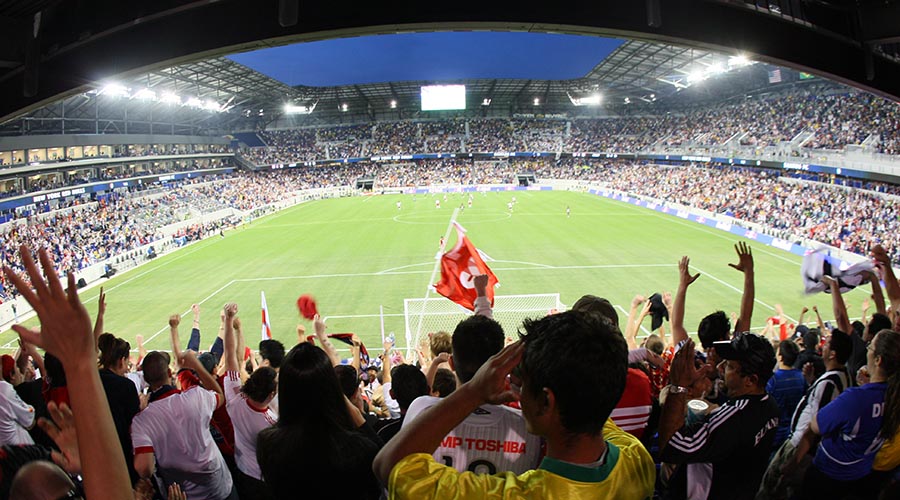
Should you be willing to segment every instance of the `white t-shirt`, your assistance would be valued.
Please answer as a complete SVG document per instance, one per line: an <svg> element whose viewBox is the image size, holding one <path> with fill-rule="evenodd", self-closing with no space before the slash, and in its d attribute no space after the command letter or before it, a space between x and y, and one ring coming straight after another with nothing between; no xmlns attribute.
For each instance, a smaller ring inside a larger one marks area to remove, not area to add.
<svg viewBox="0 0 900 500"><path fill-rule="evenodd" d="M201 498L215 500L227 498L232 489L232 478L225 462L209 431L210 420L217 405L218 394L196 386L181 392L176 392L150 403L147 408L136 415L132 421L131 432L135 455L150 452L155 454L159 474L167 485L178 481L188 498Z"/></svg>
<svg viewBox="0 0 900 500"><path fill-rule="evenodd" d="M385 406L389 410L390 419L395 419L400 417L401 415L399 404L396 399L395 399L390 395L390 391L392 386L392 382L387 382L383 384L383 395Z"/></svg>
<svg viewBox="0 0 900 500"><path fill-rule="evenodd" d="M149 387L145 380L144 381L143 371L139 371L137 372L129 372L125 374L125 377L132 381L136 388L139 395L145 388Z"/></svg>
<svg viewBox="0 0 900 500"><path fill-rule="evenodd" d="M831 370L819 377L807 391L796 407L792 419L792 433L790 437L791 444L796 448L799 444L813 417L822 408L838 397L850 384L845 370Z"/></svg>
<svg viewBox="0 0 900 500"><path fill-rule="evenodd" d="M0 380L0 445L30 445L35 443L26 429L33 425L35 416L33 407L25 403L17 394L14 387L6 381Z"/></svg>
<svg viewBox="0 0 900 500"><path fill-rule="evenodd" d="M436 461L452 467L461 472L468 471L491 474L508 471L518 474L536 468L539 464L541 441L540 437L527 432L525 420L520 410L500 405L482 405L447 435L433 454ZM414 400L407 412L403 423L404 427L417 418L421 412L438 403L442 399L429 396L423 396Z"/></svg>
<svg viewBox="0 0 900 500"><path fill-rule="evenodd" d="M233 424L235 445L235 459L240 472L259 480L263 480L257 460L256 450L257 436L260 431L274 425L277 421L277 415L269 408L259 410L251 406L248 398L241 391L242 384L238 372L234 371L228 371L224 380L227 412Z"/></svg>

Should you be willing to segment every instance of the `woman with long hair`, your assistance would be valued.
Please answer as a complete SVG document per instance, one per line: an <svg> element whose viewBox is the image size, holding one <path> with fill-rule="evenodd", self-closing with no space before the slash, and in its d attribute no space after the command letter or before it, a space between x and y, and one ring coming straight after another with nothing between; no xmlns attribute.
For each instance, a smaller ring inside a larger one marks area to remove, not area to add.
<svg viewBox="0 0 900 500"><path fill-rule="evenodd" d="M353 498L376 499L380 496L381 488L372 470L373 460L383 443L366 423L361 413L344 395L328 355L321 349L308 343L301 343L294 347L285 357L280 370L278 388L280 404L279 420L276 425L258 433L257 456L264 480L277 498L306 497L314 491L313 498L338 496ZM337 495L334 488L342 483L348 486Z"/></svg>
<svg viewBox="0 0 900 500"><path fill-rule="evenodd" d="M98 337L100 379L105 390L117 433L129 471L133 483L137 481L138 477L134 469L133 451L130 430L132 419L140 410L140 400L134 383L124 375L129 372L130 343L109 333L104 333Z"/></svg>
<svg viewBox="0 0 900 500"><path fill-rule="evenodd" d="M811 433L822 436L812 466L807 469L800 496L805 499L840 498L876 498L882 482L880 473L873 473L873 464L876 454L886 439L892 438L900 425L900 339L900 333L890 330L881 330L868 346L867 365L871 378L868 384L848 389L832 402L822 408L812 420L807 435Z"/></svg>

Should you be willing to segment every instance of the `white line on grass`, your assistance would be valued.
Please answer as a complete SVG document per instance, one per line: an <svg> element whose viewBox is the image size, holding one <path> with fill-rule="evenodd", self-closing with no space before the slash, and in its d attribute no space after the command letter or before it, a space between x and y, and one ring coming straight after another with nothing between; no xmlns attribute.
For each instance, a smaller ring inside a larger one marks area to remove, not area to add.
<svg viewBox="0 0 900 500"><path fill-rule="evenodd" d="M697 267L692 265L691 267L700 273L709 277L715 281L733 290L739 294L743 294L743 290L736 287ZM754 298L754 302L755 302L773 311L776 309L774 307L759 299ZM783 313L785 317L796 323L796 319L795 319L788 315Z"/></svg>
<svg viewBox="0 0 900 500"><path fill-rule="evenodd" d="M201 305L231 285L236 281L232 280L227 283L199 302L197 304ZM147 339L144 340L145 344L149 342L168 329L168 326L164 327ZM191 311L191 307L189 309L180 315L185 316Z"/></svg>
<svg viewBox="0 0 900 500"><path fill-rule="evenodd" d="M625 314L626 318L628 318L629 314L629 312L624 309L624 308L617 304L613 306L615 307L615 308L620 310L621 311ZM638 326L640 327L640 329L648 335L650 335L652 331L647 330L642 324Z"/></svg>
<svg viewBox="0 0 900 500"><path fill-rule="evenodd" d="M620 201L620 203L624 203L629 209L641 212L645 211L654 216L665 220L674 223L688 227L698 231L706 233L733 242L735 238L740 238L739 236L729 233L725 234L723 231L715 230L709 230L697 223L690 223L679 220L676 216L662 214L647 208L633 206L629 203ZM801 263L796 261L766 250L757 246L755 250L801 267Z"/></svg>

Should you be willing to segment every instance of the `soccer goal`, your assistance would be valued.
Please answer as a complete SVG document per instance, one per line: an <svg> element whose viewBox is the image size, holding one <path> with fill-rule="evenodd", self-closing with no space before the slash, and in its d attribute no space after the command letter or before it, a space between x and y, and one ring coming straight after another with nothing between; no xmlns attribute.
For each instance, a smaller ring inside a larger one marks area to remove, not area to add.
<svg viewBox="0 0 900 500"><path fill-rule="evenodd" d="M404 300L404 311L407 345L407 360L414 360L417 356L416 349L421 345L427 349L428 333L446 331L452 333L458 323L472 314L472 312L443 297L436 298L416 298ZM542 317L553 311L563 311L566 307L561 303L558 292L553 294L542 294L495 296L493 312L494 319L500 323L507 337L514 337L524 319Z"/></svg>

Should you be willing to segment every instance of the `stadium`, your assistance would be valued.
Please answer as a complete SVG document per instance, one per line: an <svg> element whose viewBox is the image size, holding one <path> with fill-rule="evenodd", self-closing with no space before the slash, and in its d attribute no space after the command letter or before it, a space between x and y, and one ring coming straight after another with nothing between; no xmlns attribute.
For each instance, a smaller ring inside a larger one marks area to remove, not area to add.
<svg viewBox="0 0 900 500"><path fill-rule="evenodd" d="M512 344L525 321L569 310L586 294L606 298L631 348L648 350L647 342L683 330L700 345L705 317L714 311L778 344L807 326L829 331L886 311L881 286L896 307L893 272L846 286L840 307L832 294L811 293L805 263L813 252L827 256L828 275L866 267L884 249L882 268L900 264L900 58L897 2L853 4L838 2L649 1L640 7L600 1L589 7L545 6L526 23L515 15L523 6L458 4L437 15L410 5L382 11L367 5L349 17L339 7L282 0L251 9L239 2L171 2L145 7L0 0L7 48L0 64L0 198L0 255L9 271L0 281L0 348L21 366L44 368L13 325L45 329L28 268L18 248L44 249L58 273L71 272L81 301L100 329L128 342L127 373L143 381L141 362L150 350L171 353L177 373L185 341L195 351L219 350L218 377L225 374L221 339L228 336L223 305L236 302L250 361L267 362L256 337L277 339L289 350L299 342L324 343L320 322L298 310L298 296L310 295L336 344L325 351L339 364L382 366L383 342L393 338L393 362L428 369L433 334L452 331L473 312L439 294L449 255L459 250L464 233L481 261L460 282L489 268L500 284L490 288L492 315ZM674 328L670 302L660 331L648 297L678 295L684 255L699 278L680 304L683 327ZM157 499L172 482L186 483L187 498L218 498L210 489L165 477L170 468L160 462L154 475ZM262 490L262 455L253 473L230 462L235 492ZM124 454L134 483L139 474L137 437L134 452ZM181 315L181 336L172 333L172 315ZM660 442L645 445L659 464ZM747 273L745 245L753 252Z"/></svg>

